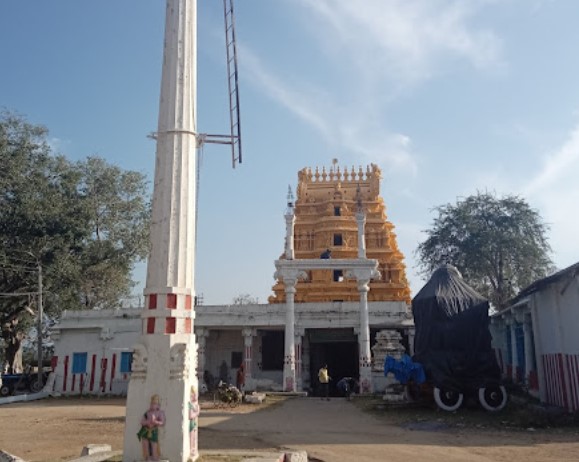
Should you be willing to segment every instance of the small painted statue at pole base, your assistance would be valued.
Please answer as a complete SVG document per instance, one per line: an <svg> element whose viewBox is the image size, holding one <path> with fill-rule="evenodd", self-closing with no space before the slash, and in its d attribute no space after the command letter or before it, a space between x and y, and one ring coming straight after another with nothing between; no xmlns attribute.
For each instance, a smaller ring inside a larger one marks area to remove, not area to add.
<svg viewBox="0 0 579 462"><path fill-rule="evenodd" d="M198 398L197 391L195 386L191 386L190 395L190 402L188 403L189 413L189 421L190 443L190 454L194 459L198 454L197 434L198 422L198 417L200 413L200 407L198 402Z"/></svg>
<svg viewBox="0 0 579 462"><path fill-rule="evenodd" d="M137 436L142 445L143 457L145 461L158 461L160 458L159 433L159 428L165 424L165 413L160 408L160 400L159 395L155 394L151 398L149 410L145 412L141 421L142 426Z"/></svg>

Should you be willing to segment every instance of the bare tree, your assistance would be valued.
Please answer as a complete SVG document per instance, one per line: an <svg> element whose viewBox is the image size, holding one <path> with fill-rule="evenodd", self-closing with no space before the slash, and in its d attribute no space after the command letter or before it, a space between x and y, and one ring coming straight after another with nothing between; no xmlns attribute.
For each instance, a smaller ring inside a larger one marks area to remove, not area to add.
<svg viewBox="0 0 579 462"><path fill-rule="evenodd" d="M254 297L249 294L245 293L244 294L240 294L233 298L232 303L234 305L248 305L257 304L260 302L259 301L258 297Z"/></svg>

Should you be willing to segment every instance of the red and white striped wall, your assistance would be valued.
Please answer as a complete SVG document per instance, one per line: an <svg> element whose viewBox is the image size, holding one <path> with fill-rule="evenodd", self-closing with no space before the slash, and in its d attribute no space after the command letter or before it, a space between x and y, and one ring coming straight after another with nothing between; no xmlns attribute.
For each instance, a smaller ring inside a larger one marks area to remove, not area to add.
<svg viewBox="0 0 579 462"><path fill-rule="evenodd" d="M65 355L61 357L56 357L55 363L56 377L54 390L63 394L114 394L113 383L115 379L129 381L130 374L120 373L120 354L116 353L111 353L107 355L91 354L89 352L87 360L87 368L86 373L72 374L72 355Z"/></svg>
<svg viewBox="0 0 579 462"><path fill-rule="evenodd" d="M579 354L572 355L559 353L557 354L545 354L542 358L545 378L546 394L546 402L549 404L566 408L569 412L579 411Z"/></svg>

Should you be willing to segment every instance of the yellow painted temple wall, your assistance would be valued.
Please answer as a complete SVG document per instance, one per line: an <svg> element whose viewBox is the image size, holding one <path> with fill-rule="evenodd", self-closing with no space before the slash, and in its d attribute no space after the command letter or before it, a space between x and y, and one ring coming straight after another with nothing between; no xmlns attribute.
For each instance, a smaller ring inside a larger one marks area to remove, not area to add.
<svg viewBox="0 0 579 462"><path fill-rule="evenodd" d="M298 173L297 197L295 205L294 246L296 259L319 258L322 253L329 249L333 258L358 258L358 229L355 215L359 205L366 213L365 237L367 258L379 260L380 280L371 282L368 301L411 301L410 290L406 277L404 258L398 247L393 224L387 220L385 203L380 195L381 170L372 163L364 172L361 168L340 171L339 167L321 170L305 168ZM359 301L359 294L355 280L343 280L338 273L326 270L313 270L308 272L308 280L297 284L295 302ZM274 295L269 298L269 303L285 303L285 294L283 282L277 281L273 288Z"/></svg>

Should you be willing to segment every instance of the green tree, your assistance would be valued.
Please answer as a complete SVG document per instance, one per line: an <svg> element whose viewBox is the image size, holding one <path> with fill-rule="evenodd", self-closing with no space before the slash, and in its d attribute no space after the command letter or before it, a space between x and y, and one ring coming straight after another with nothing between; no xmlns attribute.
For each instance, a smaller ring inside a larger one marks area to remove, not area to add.
<svg viewBox="0 0 579 462"><path fill-rule="evenodd" d="M546 236L548 228L537 211L531 208L524 199L513 195L507 195L500 198L488 193L478 193L452 204L448 204L435 208L439 215L435 219L431 229L426 231L428 238L418 246L417 252L420 266L424 274L429 274L442 264L451 264L457 267L467 282L483 295L488 298L496 309L503 309L517 292L539 278L546 276L552 269L552 263L549 256L550 248Z"/></svg>
<svg viewBox="0 0 579 462"><path fill-rule="evenodd" d="M61 155L54 155L47 141L48 131L44 127L30 124L23 117L3 111L0 115L0 161L2 168L0 179L0 295L0 323L3 331L15 333L15 321L20 318L19 326L25 328L30 316L23 316L27 308L34 308L37 298L39 268L42 272L44 305L47 315L57 315L64 309L103 308L117 306L121 299L130 293L132 287L131 272L135 263L146 256L148 248L148 228L150 207L145 176L136 172L126 172L95 157L76 163L71 162Z"/></svg>
<svg viewBox="0 0 579 462"><path fill-rule="evenodd" d="M77 165L81 175L79 190L88 219L88 230L91 236L85 243L80 262L82 276L80 285L83 305L87 308L102 308L113 305L122 297L128 296L134 284L130 278L134 263L146 257L148 253L149 212L150 208L144 175L132 171L124 172L119 167L108 165L102 158L90 157Z"/></svg>

